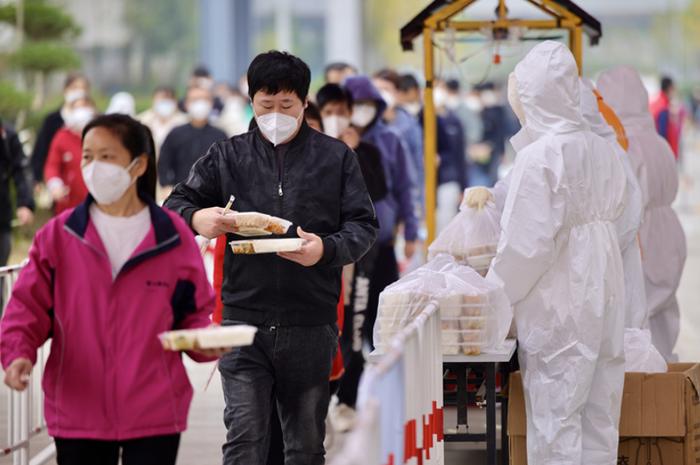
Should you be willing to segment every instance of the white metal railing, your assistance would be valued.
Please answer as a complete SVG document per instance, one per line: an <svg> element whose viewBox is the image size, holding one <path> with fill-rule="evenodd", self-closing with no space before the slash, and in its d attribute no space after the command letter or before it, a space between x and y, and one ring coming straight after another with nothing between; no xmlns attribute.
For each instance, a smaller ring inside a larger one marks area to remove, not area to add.
<svg viewBox="0 0 700 465"><path fill-rule="evenodd" d="M407 464L444 465L441 325L438 306L432 302L410 323L389 341L388 348L376 364L367 365L360 383L356 426L346 440L345 446L332 465L400 465Z"/></svg>
<svg viewBox="0 0 700 465"><path fill-rule="evenodd" d="M46 430L43 406L43 393L41 385L41 377L49 352L50 343L46 343L38 352L36 364L26 390L21 393L5 388L7 396L7 407L4 413L7 431L6 444L0 451L0 458L11 456L13 465L42 465L53 459L55 455L55 447L52 443L32 456L33 440ZM10 298L14 285L21 270L27 264L25 262L19 265L0 267L0 281L2 281L2 308L3 312Z"/></svg>

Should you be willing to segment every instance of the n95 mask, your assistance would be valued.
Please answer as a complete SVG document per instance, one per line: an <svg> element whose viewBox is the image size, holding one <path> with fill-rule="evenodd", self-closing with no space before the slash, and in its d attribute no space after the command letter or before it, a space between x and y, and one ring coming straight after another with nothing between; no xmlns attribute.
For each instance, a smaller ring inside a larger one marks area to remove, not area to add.
<svg viewBox="0 0 700 465"><path fill-rule="evenodd" d="M128 171L135 165L139 158L136 158L125 168L117 164L95 160L86 165L82 169L83 179L88 190L98 204L107 205L111 204L119 200L131 185L135 182L137 178L132 178Z"/></svg>
<svg viewBox="0 0 700 465"><path fill-rule="evenodd" d="M255 117L259 128L265 137L275 146L288 140L297 129L299 125L299 122L304 113L303 110L297 118L281 113L276 112L270 113Z"/></svg>

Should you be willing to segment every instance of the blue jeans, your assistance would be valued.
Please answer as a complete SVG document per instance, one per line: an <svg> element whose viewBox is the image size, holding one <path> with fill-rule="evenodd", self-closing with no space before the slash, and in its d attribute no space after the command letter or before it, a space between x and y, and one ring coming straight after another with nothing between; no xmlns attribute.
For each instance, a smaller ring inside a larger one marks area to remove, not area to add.
<svg viewBox="0 0 700 465"><path fill-rule="evenodd" d="M284 447L285 465L323 465L325 461L325 451L323 445L325 434L325 420L329 403L329 379L332 362L337 349L338 339L337 326L333 324L317 326L269 326L259 327L253 345L237 349L222 357L219 363L226 406L224 412L224 422L227 429L227 439L222 449L224 465L262 465L266 463L269 446L272 406L275 401L282 429ZM224 320L223 325L241 324L239 322Z"/></svg>

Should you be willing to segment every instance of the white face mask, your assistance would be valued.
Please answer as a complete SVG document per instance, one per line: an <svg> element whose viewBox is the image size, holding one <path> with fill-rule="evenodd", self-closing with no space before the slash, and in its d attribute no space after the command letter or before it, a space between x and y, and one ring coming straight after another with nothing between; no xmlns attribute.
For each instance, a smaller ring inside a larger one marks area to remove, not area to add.
<svg viewBox="0 0 700 465"><path fill-rule="evenodd" d="M359 104L353 106L353 112L352 116L351 121L353 125L360 128L364 128L368 126L375 118L377 113L377 109L375 105L371 104Z"/></svg>
<svg viewBox="0 0 700 465"><path fill-rule="evenodd" d="M107 205L112 204L120 199L131 185L135 182L137 178L132 178L129 171L135 164L139 158L136 158L125 168L117 164L94 160L82 168L83 179L88 190L98 204Z"/></svg>
<svg viewBox="0 0 700 465"><path fill-rule="evenodd" d="M467 95L465 98L465 104L466 106L469 110L477 112L477 111L481 111L483 107L481 101L479 97L475 95Z"/></svg>
<svg viewBox="0 0 700 465"><path fill-rule="evenodd" d="M73 89L71 90L67 90L64 94L64 99L65 103L69 105L74 102L83 98L87 97L86 91L82 89Z"/></svg>
<svg viewBox="0 0 700 465"><path fill-rule="evenodd" d="M436 88L433 93L433 98L434 104L436 108L442 108L445 106L447 99L447 94L445 90L441 88Z"/></svg>
<svg viewBox="0 0 700 465"><path fill-rule="evenodd" d="M453 110L457 109L460 105L460 97L457 95L452 94L454 95L448 95L447 99L445 104L448 109Z"/></svg>
<svg viewBox="0 0 700 465"><path fill-rule="evenodd" d="M299 127L299 123L304 113L303 110L297 118L278 112L269 113L259 116L255 115L256 120L259 128L265 137L275 146L287 141Z"/></svg>
<svg viewBox="0 0 700 465"><path fill-rule="evenodd" d="M395 106L396 100L394 96L391 92L385 90L381 90L380 95L387 105L387 107L392 108Z"/></svg>
<svg viewBox="0 0 700 465"><path fill-rule="evenodd" d="M482 102L485 107L490 107L495 106L499 103L497 94L491 90L484 90L481 94L481 98Z"/></svg>
<svg viewBox="0 0 700 465"><path fill-rule="evenodd" d="M89 122L93 119L95 115L95 111L91 108L87 107L79 107L71 110L66 114L67 118L65 122L67 127L76 132L81 132Z"/></svg>
<svg viewBox="0 0 700 465"><path fill-rule="evenodd" d="M174 114L177 108L176 104L173 100L167 99L162 99L154 102L153 109L156 114L162 118L167 118Z"/></svg>
<svg viewBox="0 0 700 465"><path fill-rule="evenodd" d="M208 119L212 110L212 104L209 100L199 99L193 101L188 104L188 113L190 117L194 120L203 120Z"/></svg>
<svg viewBox="0 0 700 465"><path fill-rule="evenodd" d="M350 125L350 120L349 118L337 115L331 115L323 118L323 125L325 133L329 136L334 138L338 138Z"/></svg>
<svg viewBox="0 0 700 465"><path fill-rule="evenodd" d="M421 108L421 106L420 102L413 102L403 105L404 109L411 115L415 117L417 117L420 112Z"/></svg>

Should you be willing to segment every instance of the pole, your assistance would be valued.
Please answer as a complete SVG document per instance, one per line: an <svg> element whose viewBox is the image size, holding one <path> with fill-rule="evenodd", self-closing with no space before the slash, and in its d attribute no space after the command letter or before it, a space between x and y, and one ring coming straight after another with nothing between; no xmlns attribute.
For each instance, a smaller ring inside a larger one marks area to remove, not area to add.
<svg viewBox="0 0 700 465"><path fill-rule="evenodd" d="M436 159L437 146L436 137L436 116L433 98L434 64L434 50L432 42L433 30L426 26L423 31L424 45L424 61L426 84L424 94L424 162L425 184L425 204L427 235L426 246L430 245L435 238L436 230L436 184L437 180Z"/></svg>
<svg viewBox="0 0 700 465"><path fill-rule="evenodd" d="M577 64L579 72L579 75L582 75L582 57L583 53L582 48L583 43L582 30L581 26L574 26L569 29L569 46L572 53L573 54Z"/></svg>

